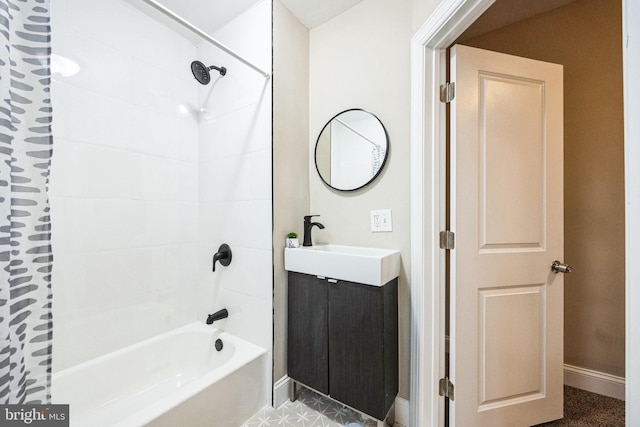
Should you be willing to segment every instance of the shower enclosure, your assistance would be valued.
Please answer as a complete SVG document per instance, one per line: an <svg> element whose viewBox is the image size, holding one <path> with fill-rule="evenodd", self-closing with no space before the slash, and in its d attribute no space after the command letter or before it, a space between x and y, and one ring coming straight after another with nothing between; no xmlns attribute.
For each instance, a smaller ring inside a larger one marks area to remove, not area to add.
<svg viewBox="0 0 640 427"><path fill-rule="evenodd" d="M196 320L204 322L208 314L226 307L230 315L215 326L272 352L272 203L271 80L196 33L148 11L143 0L52 0L52 10L54 145L50 189L53 228L52 240L54 257L53 288L54 345L53 373ZM271 0L250 0L214 29L205 29L211 35L264 70L271 70ZM223 241L233 247L233 264L211 271L211 258ZM193 61L225 68L226 73L212 70L206 86L197 82L190 68Z"/></svg>

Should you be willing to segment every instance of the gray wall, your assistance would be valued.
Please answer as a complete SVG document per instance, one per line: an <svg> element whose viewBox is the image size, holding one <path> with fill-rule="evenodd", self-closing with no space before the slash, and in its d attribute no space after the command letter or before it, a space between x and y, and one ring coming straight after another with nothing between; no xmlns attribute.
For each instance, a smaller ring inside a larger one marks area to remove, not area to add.
<svg viewBox="0 0 640 427"><path fill-rule="evenodd" d="M317 219L327 227L323 230L314 230L314 242L400 249L402 254L399 296L400 370L400 397L409 397L410 331L410 166L410 65L411 1L365 0L339 16L309 31L288 12L279 1L274 0L274 156L275 334L275 381L286 374L286 278L283 268L283 242L286 232L295 231L302 237L302 217L309 213L322 215ZM334 191L325 186L316 174L313 156L317 136L326 122L338 112L355 107L365 109L377 115L385 125L390 137L390 157L384 170L373 184L362 190L347 193ZM370 211L375 209L392 209L394 232L373 234L370 230Z"/></svg>
<svg viewBox="0 0 640 427"><path fill-rule="evenodd" d="M277 0L273 1L273 35L274 39L273 64L273 138L274 258L274 377L276 381L286 375L287 289L286 275L283 256L285 236L293 230L302 237L303 216L309 214L309 165L308 161L309 109L309 31Z"/></svg>
<svg viewBox="0 0 640 427"><path fill-rule="evenodd" d="M410 76L411 0L365 0L341 15L310 31L309 151L308 164L314 165L313 154L317 137L325 123L339 112L351 108L362 108L376 114L387 128L390 140L390 156L383 172L373 183L364 189L348 193L332 190L323 184L313 166L309 166L310 213L322 215L317 219L327 228L314 231L314 242L400 249L402 258L399 292L400 397L409 398L410 331ZM370 228L370 211L377 209L392 209L393 231L386 233L371 233Z"/></svg>

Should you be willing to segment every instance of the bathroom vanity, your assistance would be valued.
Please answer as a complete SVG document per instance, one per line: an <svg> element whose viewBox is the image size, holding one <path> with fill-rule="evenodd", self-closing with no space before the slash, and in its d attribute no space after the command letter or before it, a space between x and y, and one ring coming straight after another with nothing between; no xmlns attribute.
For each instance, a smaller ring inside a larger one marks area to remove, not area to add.
<svg viewBox="0 0 640 427"><path fill-rule="evenodd" d="M296 383L312 389L378 420L384 420L398 392L398 317L397 309L398 293L399 251L326 245L322 247L285 249L285 267L288 272L288 376ZM311 258L308 266L300 260L306 257ZM359 274L356 269L367 268L366 274ZM320 270L334 274L321 275ZM334 266L330 258L334 258L338 264Z"/></svg>

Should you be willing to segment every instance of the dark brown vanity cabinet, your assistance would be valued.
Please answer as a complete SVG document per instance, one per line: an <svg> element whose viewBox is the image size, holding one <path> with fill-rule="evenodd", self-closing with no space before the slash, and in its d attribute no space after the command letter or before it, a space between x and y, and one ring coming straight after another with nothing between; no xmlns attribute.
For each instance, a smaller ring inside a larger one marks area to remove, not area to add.
<svg viewBox="0 0 640 427"><path fill-rule="evenodd" d="M288 298L288 375L292 380L322 393L344 404L380 420L385 418L398 392L398 336L397 318L398 278L394 279L380 287L344 281L333 280L289 271Z"/></svg>
<svg viewBox="0 0 640 427"><path fill-rule="evenodd" d="M318 279L314 276L292 272L288 272L288 350L287 361L289 377L324 394L329 395L329 310L327 281Z"/></svg>

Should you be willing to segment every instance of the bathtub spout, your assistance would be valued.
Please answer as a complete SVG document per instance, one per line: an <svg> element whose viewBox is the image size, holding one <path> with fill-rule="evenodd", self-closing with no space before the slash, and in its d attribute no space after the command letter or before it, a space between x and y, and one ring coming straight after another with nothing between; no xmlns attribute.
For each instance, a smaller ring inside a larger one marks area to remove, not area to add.
<svg viewBox="0 0 640 427"><path fill-rule="evenodd" d="M227 309L222 309L212 314L208 315L206 322L209 325L213 323L215 321L223 319L228 317L228 313Z"/></svg>

